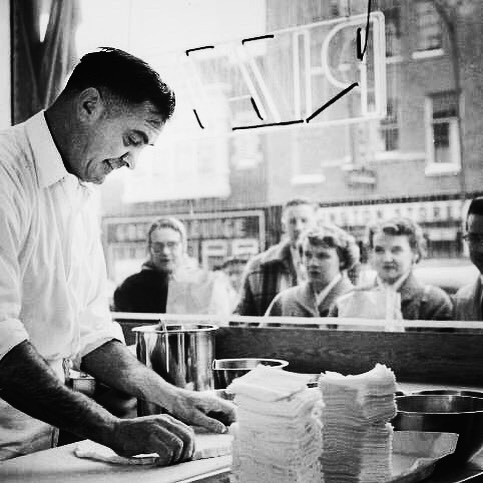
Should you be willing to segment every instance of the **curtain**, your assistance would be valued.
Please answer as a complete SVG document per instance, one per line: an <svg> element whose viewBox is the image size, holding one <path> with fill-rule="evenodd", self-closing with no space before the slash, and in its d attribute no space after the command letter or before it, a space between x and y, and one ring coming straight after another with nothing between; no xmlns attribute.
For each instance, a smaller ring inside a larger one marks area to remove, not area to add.
<svg viewBox="0 0 483 483"><path fill-rule="evenodd" d="M75 41L75 35L80 19L80 9L79 0L11 0L12 24L12 116L13 124L22 122L40 110L47 107L56 97L63 88L66 79L77 60ZM48 17L48 22L44 40L40 38L39 20L42 13L46 13Z"/></svg>

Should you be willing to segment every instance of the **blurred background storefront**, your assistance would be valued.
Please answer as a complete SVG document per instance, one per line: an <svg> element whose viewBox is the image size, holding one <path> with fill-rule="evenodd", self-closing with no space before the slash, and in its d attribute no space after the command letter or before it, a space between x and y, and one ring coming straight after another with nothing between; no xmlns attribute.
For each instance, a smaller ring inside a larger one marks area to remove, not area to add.
<svg viewBox="0 0 483 483"><path fill-rule="evenodd" d="M19 121L46 100L28 98L37 90L18 87L30 67L41 85L50 78L35 61L31 66L20 61L27 45L32 56L40 50L68 70L72 60L103 44L123 48L152 62L177 92L178 110L156 147L147 152L135 172L115 172L102 188L102 225L109 275L115 283L137 270L145 255L145 235L150 222L163 215L177 216L188 224L190 254L203 265L214 268L228 255L252 255L279 241L282 235L280 221L281 205L290 198L307 197L320 205L319 214L352 232L361 243L368 224L398 214L412 218L424 227L431 260L465 262L462 222L468 199L483 193L483 171L481 167L483 107L483 28L483 3L477 0L372 0L371 22L366 30L367 0L196 0L134 0L18 1L1 0L0 7L11 18L13 63L12 92L13 120ZM357 57L356 28L369 35L363 60ZM22 27L36 20L38 39L22 38ZM318 114L317 110L354 82L359 84ZM55 19L72 27L61 35L55 28ZM35 7L40 16L33 20L24 13ZM59 10L62 3L70 3L69 12ZM54 49L62 42L68 52Z"/></svg>

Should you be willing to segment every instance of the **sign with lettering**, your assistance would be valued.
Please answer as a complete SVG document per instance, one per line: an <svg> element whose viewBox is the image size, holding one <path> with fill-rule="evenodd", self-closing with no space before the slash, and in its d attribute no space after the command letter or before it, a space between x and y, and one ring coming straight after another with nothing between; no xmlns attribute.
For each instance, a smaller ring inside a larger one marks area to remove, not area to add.
<svg viewBox="0 0 483 483"><path fill-rule="evenodd" d="M191 216L183 215L176 216L186 225L188 240L231 239L255 238L261 241L263 246L265 228L264 223L263 212L258 211L219 213L215 215L200 214ZM145 243L150 225L157 218L153 217L136 217L118 218L105 218L103 221L105 237L108 244L141 242Z"/></svg>

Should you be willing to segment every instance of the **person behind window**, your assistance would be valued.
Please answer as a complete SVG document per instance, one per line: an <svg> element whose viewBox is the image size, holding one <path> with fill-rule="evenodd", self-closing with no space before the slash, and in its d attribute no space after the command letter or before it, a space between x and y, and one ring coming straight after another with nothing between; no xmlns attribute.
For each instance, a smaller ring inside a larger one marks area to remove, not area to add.
<svg viewBox="0 0 483 483"><path fill-rule="evenodd" d="M468 244L471 262L476 266L480 273L476 280L458 290L454 297L455 311L454 320L483 321L482 307L483 299L482 283L483 269L483 196L472 200L469 206L466 221L466 233L464 238Z"/></svg>
<svg viewBox="0 0 483 483"><path fill-rule="evenodd" d="M335 225L325 224L303 234L298 244L302 261L307 273L307 281L283 291L276 296L270 305L265 315L270 316L313 317L327 317L332 306L339 297L354 288L347 276L347 270L353 267L359 260L359 248L352 236Z"/></svg>
<svg viewBox="0 0 483 483"><path fill-rule="evenodd" d="M151 224L147 236L147 242L148 258L139 272L126 278L114 293L114 311L127 312L166 313L169 278L183 261L183 257L186 252L186 246L187 240L185 227L180 221L173 217L166 217L158 220Z"/></svg>
<svg viewBox="0 0 483 483"><path fill-rule="evenodd" d="M413 268L422 258L425 248L425 241L421 227L409 219L401 217L396 217L370 228L368 236L369 256L376 273L376 279L367 287L358 288L338 300L331 312L332 316L362 318L371 318L391 320L399 319L418 320L450 320L452 316L452 302L448 295L440 288L419 282L413 272Z"/></svg>
<svg viewBox="0 0 483 483"><path fill-rule="evenodd" d="M227 298L229 291L229 284L224 278L218 274L199 268L197 263L187 255L187 238L185 226L181 221L173 217L166 217L155 221L148 230L147 239L148 259L143 265L140 272L128 277L114 292L114 310L124 312L163 313L184 314L203 314L226 315L232 312Z"/></svg>
<svg viewBox="0 0 483 483"><path fill-rule="evenodd" d="M157 452L160 464L168 464L190 459L194 451L194 433L185 423L201 425L212 431L224 432L227 428L219 419L234 420L234 405L207 394L175 387L139 361L126 347L118 324L113 323L108 304L106 270L100 235L94 185L102 184L111 171L124 167L134 168L142 149L156 142L175 107L175 94L146 62L119 49L103 48L84 55L71 74L64 89L51 105L25 122L3 130L0 139L0 460L35 452L56 445L58 428L107 446L123 456ZM74 369L83 371L112 388L164 407L171 414L123 419L115 416L90 398L68 388L64 383L70 360Z"/></svg>
<svg viewBox="0 0 483 483"><path fill-rule="evenodd" d="M278 244L255 256L248 262L243 279L240 301L234 312L240 315L264 316L266 310L273 299L280 291L298 284L305 277L297 248L297 243L302 232L314 226L316 219L315 207L311 202L305 199L292 199L285 204L282 213L282 227L287 235L287 239L283 240Z"/></svg>
<svg viewBox="0 0 483 483"><path fill-rule="evenodd" d="M230 307L234 310L238 304L242 285L243 274L247 263L247 258L245 257L232 256L224 260L220 268L228 279L229 283L229 289Z"/></svg>

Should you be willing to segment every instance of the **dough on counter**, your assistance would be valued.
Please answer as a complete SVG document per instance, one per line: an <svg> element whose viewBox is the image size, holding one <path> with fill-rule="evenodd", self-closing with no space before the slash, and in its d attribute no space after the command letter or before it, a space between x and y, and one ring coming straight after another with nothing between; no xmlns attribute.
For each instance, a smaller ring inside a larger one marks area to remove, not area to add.
<svg viewBox="0 0 483 483"><path fill-rule="evenodd" d="M157 453L136 455L132 457L124 457L117 454L111 449L98 443L89 440L85 440L78 443L74 449L74 453L77 457L95 460L113 464L130 465L153 465L157 463L158 457ZM195 451L192 460L204 459L228 455L231 454L231 446L233 437L229 434L196 434L195 441Z"/></svg>

